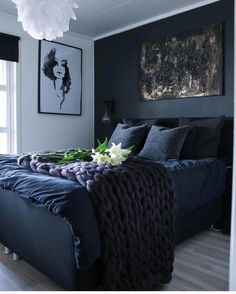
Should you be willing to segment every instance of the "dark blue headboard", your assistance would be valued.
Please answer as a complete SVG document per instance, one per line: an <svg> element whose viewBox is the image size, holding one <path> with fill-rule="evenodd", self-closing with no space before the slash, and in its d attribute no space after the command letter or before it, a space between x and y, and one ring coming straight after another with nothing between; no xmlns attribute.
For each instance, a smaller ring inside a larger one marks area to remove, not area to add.
<svg viewBox="0 0 236 294"><path fill-rule="evenodd" d="M221 140L218 154L220 158L224 159L227 163L227 165L232 165L233 157L233 118L231 117L226 117L224 121L224 125L222 129ZM162 125L168 127L177 127L179 122L179 118L157 118L157 123L158 125ZM140 119L141 118L130 118L124 120L128 121L133 124L138 123L144 120L154 120L154 118L147 118L149 119L144 118ZM122 121L122 119L118 119L115 124ZM203 119L203 117L202 117L198 119Z"/></svg>

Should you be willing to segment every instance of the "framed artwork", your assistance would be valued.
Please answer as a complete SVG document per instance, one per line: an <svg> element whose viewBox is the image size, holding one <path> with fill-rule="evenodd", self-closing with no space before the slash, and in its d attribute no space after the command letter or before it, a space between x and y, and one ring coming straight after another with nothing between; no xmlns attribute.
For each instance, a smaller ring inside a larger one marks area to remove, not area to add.
<svg viewBox="0 0 236 294"><path fill-rule="evenodd" d="M214 24L191 32L187 32L183 34L169 37L153 42L146 42L141 45L139 76L139 100L146 101L165 99L212 96L223 95L223 24Z"/></svg>
<svg viewBox="0 0 236 294"><path fill-rule="evenodd" d="M45 113L69 115L81 115L82 97L82 49L54 42L44 41L39 41L39 54L38 99L38 113Z"/></svg>

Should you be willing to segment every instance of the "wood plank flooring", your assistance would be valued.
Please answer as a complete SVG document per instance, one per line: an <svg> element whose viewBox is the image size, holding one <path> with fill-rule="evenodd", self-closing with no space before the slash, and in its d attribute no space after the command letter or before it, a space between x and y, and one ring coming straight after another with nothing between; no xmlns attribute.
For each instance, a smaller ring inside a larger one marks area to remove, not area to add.
<svg viewBox="0 0 236 294"><path fill-rule="evenodd" d="M210 290L219 291L228 290L229 253L229 237L220 233L211 231L206 231L192 238L177 246L175 252L175 261L173 278L170 284L164 286L157 290L170 291L195 291ZM0 291L16 291L18 290L25 291L29 290L34 291L52 291L63 290L41 273L22 260L15 262L11 260L11 255L3 255L3 247L0 243Z"/></svg>
<svg viewBox="0 0 236 294"><path fill-rule="evenodd" d="M164 287L160 290L173 291L228 291L229 260L230 240L229 236L213 231L208 232L204 232L192 238L177 246L175 253L175 260L173 276L172 282Z"/></svg>

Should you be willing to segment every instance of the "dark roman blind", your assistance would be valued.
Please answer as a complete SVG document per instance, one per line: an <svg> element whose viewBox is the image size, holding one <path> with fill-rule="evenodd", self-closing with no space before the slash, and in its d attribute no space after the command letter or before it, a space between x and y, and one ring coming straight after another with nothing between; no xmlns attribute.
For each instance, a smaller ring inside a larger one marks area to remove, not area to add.
<svg viewBox="0 0 236 294"><path fill-rule="evenodd" d="M19 60L19 40L20 38L15 36L6 34L0 33L0 59L9 61L18 62Z"/></svg>

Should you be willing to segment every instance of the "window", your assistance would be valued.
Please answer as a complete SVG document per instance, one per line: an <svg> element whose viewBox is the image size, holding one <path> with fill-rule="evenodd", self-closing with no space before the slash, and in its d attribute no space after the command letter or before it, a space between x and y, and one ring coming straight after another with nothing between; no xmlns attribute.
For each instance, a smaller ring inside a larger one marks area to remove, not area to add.
<svg viewBox="0 0 236 294"><path fill-rule="evenodd" d="M11 154L16 153L16 63L10 61L0 60L0 154L11 153Z"/></svg>

